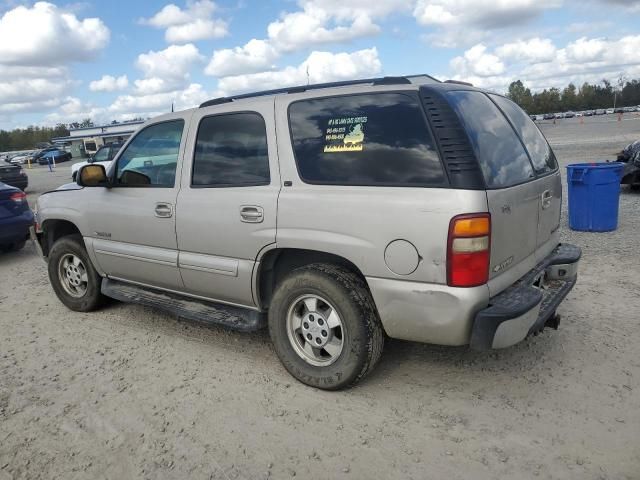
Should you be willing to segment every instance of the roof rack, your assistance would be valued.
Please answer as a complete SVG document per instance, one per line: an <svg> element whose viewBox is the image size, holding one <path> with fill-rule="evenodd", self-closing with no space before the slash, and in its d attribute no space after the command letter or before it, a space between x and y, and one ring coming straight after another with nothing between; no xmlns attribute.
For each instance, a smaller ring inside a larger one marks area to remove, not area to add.
<svg viewBox="0 0 640 480"><path fill-rule="evenodd" d="M242 94L226 97L221 97L209 100L201 104L199 108L207 107L232 102L236 100L280 94L300 93L305 91L330 88L364 84L381 85L391 85L434 82L439 82L438 80L428 75L415 75L411 76L389 76L373 78L345 81L332 82L282 88Z"/></svg>

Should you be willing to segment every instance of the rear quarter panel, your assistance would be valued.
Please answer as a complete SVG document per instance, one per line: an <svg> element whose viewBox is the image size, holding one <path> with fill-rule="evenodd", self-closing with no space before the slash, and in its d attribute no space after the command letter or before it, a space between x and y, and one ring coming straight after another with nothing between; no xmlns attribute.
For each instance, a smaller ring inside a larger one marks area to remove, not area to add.
<svg viewBox="0 0 640 480"><path fill-rule="evenodd" d="M486 192L445 188L379 187L316 185L304 183L299 176L290 137L287 111L289 103L315 95L293 94L276 102L276 122L279 160L282 180L292 182L291 186L282 187L278 203L277 248L303 248L331 253L344 257L356 265L366 277L392 278L446 285L446 253L449 222L453 216L464 213L487 212ZM420 257L416 270L406 275L399 275L390 270L385 261L385 250L391 241L404 239L414 245ZM345 89L340 94L352 93Z"/></svg>

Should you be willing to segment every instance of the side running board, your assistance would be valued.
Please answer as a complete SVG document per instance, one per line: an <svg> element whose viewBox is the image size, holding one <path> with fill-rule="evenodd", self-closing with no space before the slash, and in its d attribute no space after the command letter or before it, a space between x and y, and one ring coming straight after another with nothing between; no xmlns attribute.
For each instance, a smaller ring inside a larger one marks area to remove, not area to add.
<svg viewBox="0 0 640 480"><path fill-rule="evenodd" d="M248 309L195 299L168 292L162 291L118 281L112 279L104 278L102 281L101 292L106 296L125 302L141 304L146 306L158 308L183 318L203 323L218 325L240 331L254 331L264 327L266 323L266 315L262 313Z"/></svg>

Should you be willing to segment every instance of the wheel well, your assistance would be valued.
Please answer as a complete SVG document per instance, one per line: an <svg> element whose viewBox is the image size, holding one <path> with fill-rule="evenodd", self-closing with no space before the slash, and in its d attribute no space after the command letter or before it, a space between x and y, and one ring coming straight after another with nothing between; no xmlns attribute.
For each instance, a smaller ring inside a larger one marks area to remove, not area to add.
<svg viewBox="0 0 640 480"><path fill-rule="evenodd" d="M59 239L65 236L76 234L80 234L79 230L72 222L65 220L46 220L42 226L43 231L42 242L43 255L48 256L51 246Z"/></svg>
<svg viewBox="0 0 640 480"><path fill-rule="evenodd" d="M275 249L266 253L260 262L260 267L258 273L257 285L259 302L262 307L266 309L269 305L274 291L280 280L293 270L300 267L316 263L322 263L338 265L345 267L352 271L364 279L364 276L355 264L343 257L333 254L320 251L301 249Z"/></svg>

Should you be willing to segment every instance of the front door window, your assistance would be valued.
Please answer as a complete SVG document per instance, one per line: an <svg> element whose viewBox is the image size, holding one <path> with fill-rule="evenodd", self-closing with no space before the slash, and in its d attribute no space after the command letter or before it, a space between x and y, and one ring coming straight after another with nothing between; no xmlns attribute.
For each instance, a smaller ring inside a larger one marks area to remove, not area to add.
<svg viewBox="0 0 640 480"><path fill-rule="evenodd" d="M119 157L115 173L114 186L135 187L157 187L172 188L175 183L176 170L181 140L184 127L184 121L180 119L165 122L152 125L139 132Z"/></svg>

